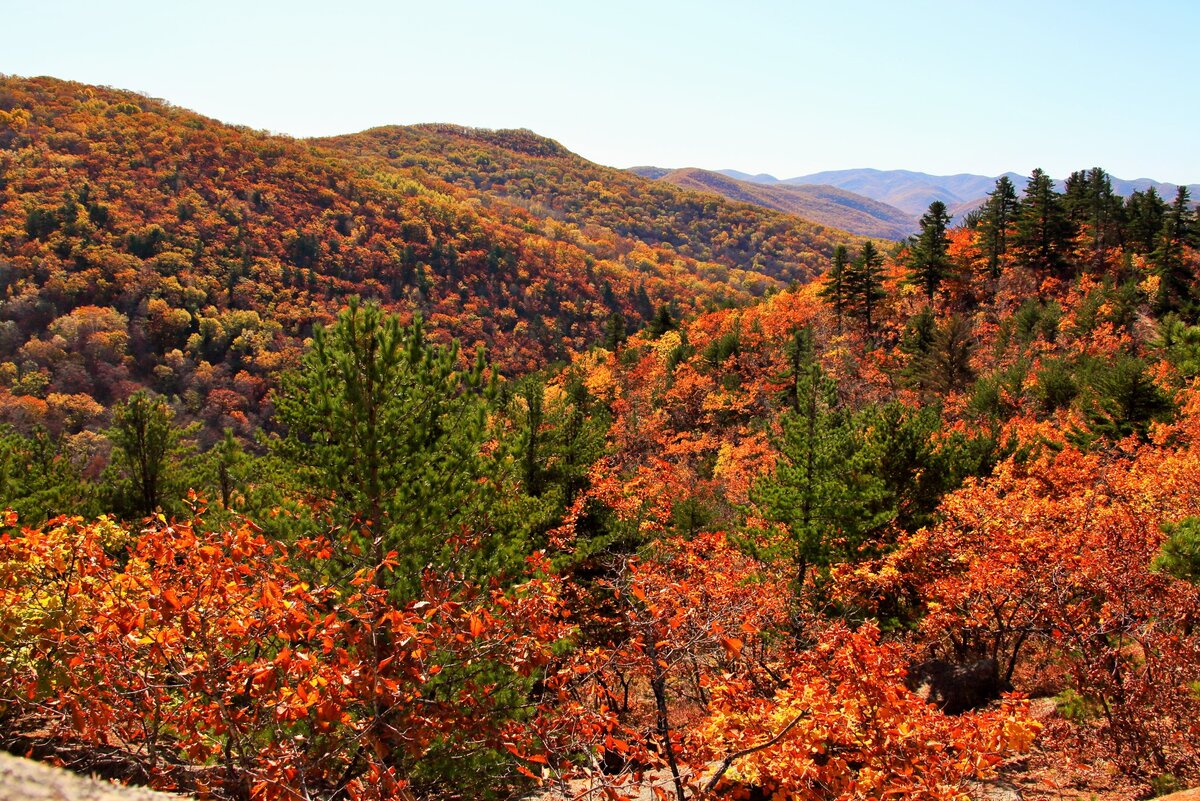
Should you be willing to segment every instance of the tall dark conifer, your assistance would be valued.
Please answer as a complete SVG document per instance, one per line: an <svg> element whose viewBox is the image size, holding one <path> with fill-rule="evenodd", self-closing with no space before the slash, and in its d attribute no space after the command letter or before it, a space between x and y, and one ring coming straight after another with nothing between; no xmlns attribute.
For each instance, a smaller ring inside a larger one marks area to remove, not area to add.
<svg viewBox="0 0 1200 801"><path fill-rule="evenodd" d="M909 282L922 288L931 303L941 284L951 274L951 264L948 253L949 240L947 234L950 218L944 202L938 200L931 203L927 212L920 219L921 230L912 243L909 262Z"/></svg>
<svg viewBox="0 0 1200 801"><path fill-rule="evenodd" d="M1180 186L1177 191L1176 199L1165 216L1157 247L1151 256L1154 271L1159 279L1159 288L1155 302L1156 310L1160 313L1182 311L1190 315L1194 312L1194 275L1186 261L1184 248L1190 236L1193 222L1189 204L1189 194L1186 187Z"/></svg>
<svg viewBox="0 0 1200 801"><path fill-rule="evenodd" d="M876 326L876 313L878 304L885 296L882 286L882 274L883 256L869 239L863 246L857 259L848 266L843 280L845 285L847 311L862 322L867 336L873 339Z"/></svg>
<svg viewBox="0 0 1200 801"><path fill-rule="evenodd" d="M1150 187L1145 192L1134 191L1126 202L1124 215L1125 223L1125 240L1127 248L1142 254L1148 254L1154 251L1169 207L1165 200L1159 195L1154 187Z"/></svg>
<svg viewBox="0 0 1200 801"><path fill-rule="evenodd" d="M1062 202L1062 198L1055 190L1053 180L1040 167L1032 172L1020 203L1017 224L1017 242L1025 265L1038 272L1041 279L1060 272L1065 262L1065 255L1071 234L1071 226Z"/></svg>
<svg viewBox="0 0 1200 801"><path fill-rule="evenodd" d="M826 274L824 285L821 289L819 294L831 307L835 315L838 334L842 331L844 315L847 303L847 291L846 281L849 262L848 248L844 245L837 245L834 250L831 268Z"/></svg>
<svg viewBox="0 0 1200 801"><path fill-rule="evenodd" d="M1016 216L1018 205L1016 190L1011 180L1006 176L1001 176L982 209L979 221L982 245L987 258L989 275L994 280L1000 276L1001 259L1008 251L1009 232L1012 227Z"/></svg>
<svg viewBox="0 0 1200 801"><path fill-rule="evenodd" d="M1110 177L1102 168L1096 167L1090 170L1073 172L1066 181L1063 206L1073 229L1086 236L1095 258L1099 259L1104 250L1118 243L1120 229L1119 224L1123 209L1119 198L1113 191Z"/></svg>

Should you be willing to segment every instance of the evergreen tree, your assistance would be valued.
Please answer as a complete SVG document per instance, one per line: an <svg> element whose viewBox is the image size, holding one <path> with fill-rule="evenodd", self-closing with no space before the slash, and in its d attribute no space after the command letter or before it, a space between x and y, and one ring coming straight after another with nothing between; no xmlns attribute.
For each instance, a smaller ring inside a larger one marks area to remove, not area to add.
<svg viewBox="0 0 1200 801"><path fill-rule="evenodd" d="M222 508L229 511L233 493L240 481L240 470L247 460L246 454L230 428L225 430L222 438L211 450L216 481Z"/></svg>
<svg viewBox="0 0 1200 801"><path fill-rule="evenodd" d="M970 362L974 353L975 345L970 323L963 316L953 315L939 327L929 351L926 355L924 382L928 388L941 397L966 388L975 376Z"/></svg>
<svg viewBox="0 0 1200 801"><path fill-rule="evenodd" d="M1124 214L1126 230L1125 239L1128 247L1134 251L1143 254L1148 254L1155 250L1166 216L1168 205L1159 195L1153 186L1144 191L1134 191L1127 200Z"/></svg>
<svg viewBox="0 0 1200 801"><path fill-rule="evenodd" d="M1176 199L1165 216L1158 240L1158 245L1151 257L1154 273L1159 277L1159 286L1154 308L1160 314L1178 311L1188 318L1193 315L1193 288L1194 274L1185 257L1185 246L1191 233L1192 217L1189 206L1189 194L1186 187L1180 186L1177 191Z"/></svg>
<svg viewBox="0 0 1200 801"><path fill-rule="evenodd" d="M921 231L911 244L908 283L921 287L925 293L928 300L932 302L941 284L951 274L951 264L948 253L948 244L947 229L951 219L944 202L938 200L931 203L928 212L920 218Z"/></svg>
<svg viewBox="0 0 1200 801"><path fill-rule="evenodd" d="M1200 586L1200 517L1191 516L1174 523L1164 523L1161 527L1166 537L1157 556L1154 560L1152 569Z"/></svg>
<svg viewBox="0 0 1200 801"><path fill-rule="evenodd" d="M1110 177L1103 169L1097 167L1087 171L1076 171L1069 176L1065 183L1065 193L1063 197L1063 208L1072 227L1088 237L1095 258L1100 258L1104 250L1117 244L1123 207L1121 201L1113 192Z"/></svg>
<svg viewBox="0 0 1200 801"><path fill-rule="evenodd" d="M809 337L800 336L794 407L781 417L780 458L774 471L756 484L751 497L769 520L783 524L787 533L783 556L790 562L796 597L800 600L811 577L820 582L830 566L854 557L867 536L895 514L883 502L885 488L874 467L879 461L864 433L844 410L837 408L835 384L824 374L811 349Z"/></svg>
<svg viewBox="0 0 1200 801"><path fill-rule="evenodd" d="M604 349L611 351L615 351L628 340L625 319L619 312L614 312L608 318L605 329L604 342Z"/></svg>
<svg viewBox="0 0 1200 801"><path fill-rule="evenodd" d="M831 267L825 276L825 281L819 293L820 297L826 301L833 310L835 315L838 334L842 331L843 317L847 304L847 289L846 282L849 259L848 249L845 245L839 244L834 249Z"/></svg>
<svg viewBox="0 0 1200 801"><path fill-rule="evenodd" d="M1001 258L1007 253L1009 232L1017 213L1018 205L1015 187L1007 176L1003 176L998 179L994 190L989 194L988 199L981 211L979 226L983 250L987 256L989 275L994 280L1000 276Z"/></svg>
<svg viewBox="0 0 1200 801"><path fill-rule="evenodd" d="M519 396L524 402L524 420L521 429L521 478L525 493L533 497L541 496L544 487L545 471L541 450L543 437L544 411L544 383L536 380L527 380L520 386Z"/></svg>
<svg viewBox="0 0 1200 801"><path fill-rule="evenodd" d="M1062 204L1069 220L1074 227L1080 228L1086 223L1090 208L1090 198L1089 175L1087 171L1073 171L1064 182L1064 191L1062 197Z"/></svg>
<svg viewBox="0 0 1200 801"><path fill-rule="evenodd" d="M1065 253L1071 234L1070 222L1062 205L1061 196L1055 191L1052 179L1040 169L1035 169L1031 175L1019 206L1016 230L1017 236L1016 243L1019 247L1024 263L1036 271L1044 278L1061 271Z"/></svg>
<svg viewBox="0 0 1200 801"><path fill-rule="evenodd" d="M401 567L392 580L394 591L403 596L417 591L421 568L432 565L476 576L496 569L494 561L503 545L490 536L488 499L497 496L480 450L487 436L485 403L480 393L484 366L481 350L472 369L459 369L457 343L446 348L428 342L420 319L405 327L377 306L352 299L331 329L316 328L311 349L304 355L299 368L284 375L276 402L276 413L287 434L274 443L276 453L290 465L297 480L318 496L331 499L338 522L347 527L355 548L380 565L389 551L397 551ZM481 538L466 549L453 535L466 531ZM384 587L386 581L381 570L376 580Z"/></svg>
<svg viewBox="0 0 1200 801"><path fill-rule="evenodd" d="M590 468L604 452L605 438L610 422L600 405L594 405L585 385L571 376L565 386L548 385L538 375L520 379L500 410L504 418L495 434L498 463L510 462L515 469L511 488L499 502L496 516L501 528L536 538L532 547L545 547L544 535L562 520L564 514L579 492L587 486Z"/></svg>
<svg viewBox="0 0 1200 801"><path fill-rule="evenodd" d="M862 321L866 334L873 338L876 327L875 312L879 303L885 296L882 284L882 275L883 255L878 251L873 242L868 241L863 244L859 257L846 268L843 280L846 309L848 313Z"/></svg>
<svg viewBox="0 0 1200 801"><path fill-rule="evenodd" d="M17 513L23 525L35 525L62 514L91 517L105 511L96 504L98 497L92 484L83 477L80 466L68 451L63 436L54 436L39 424L27 437L8 426L0 426L0 509L11 509Z"/></svg>
<svg viewBox="0 0 1200 801"><path fill-rule="evenodd" d="M1145 438L1152 422L1169 420L1175 411L1175 404L1169 396L1155 381L1146 363L1138 358L1124 354L1113 360L1092 364L1088 370L1088 390L1084 405L1084 410L1090 430L1086 432L1074 431L1072 437L1076 443L1085 446L1098 436L1116 440L1135 434Z"/></svg>
<svg viewBox="0 0 1200 801"><path fill-rule="evenodd" d="M900 350L908 356L908 361L900 373L903 383L907 386L917 390L924 394L927 380L926 372L928 356L932 349L937 335L937 323L931 307L926 305L908 321L900 342Z"/></svg>
<svg viewBox="0 0 1200 801"><path fill-rule="evenodd" d="M798 414L802 412L801 388L808 386L805 382L809 379L815 357L815 351L811 329L806 326L795 331L787 347L787 354L790 367L790 374L787 378L788 384L783 394L786 406Z"/></svg>
<svg viewBox="0 0 1200 801"><path fill-rule="evenodd" d="M678 327L667 305L661 303L657 308L653 317L648 327L649 333L656 339L660 337L668 331L673 330Z"/></svg>
<svg viewBox="0 0 1200 801"><path fill-rule="evenodd" d="M113 465L124 479L118 482L117 493L125 501L117 500L117 504L136 516L148 516L169 505L184 483L181 467L178 463L186 448L183 442L184 431L174 425L174 413L164 399L143 390L136 393L113 410L113 423L107 434L114 446Z"/></svg>

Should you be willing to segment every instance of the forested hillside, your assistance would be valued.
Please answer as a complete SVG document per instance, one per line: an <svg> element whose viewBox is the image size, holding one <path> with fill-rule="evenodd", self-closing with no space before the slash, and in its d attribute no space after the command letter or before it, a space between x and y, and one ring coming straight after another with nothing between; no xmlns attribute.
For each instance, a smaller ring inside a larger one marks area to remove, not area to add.
<svg viewBox="0 0 1200 801"><path fill-rule="evenodd" d="M452 183L514 201L539 216L547 216L580 226L586 232L599 231L671 248L691 258L757 272L788 282L809 280L819 272L835 244L845 239L845 233L746 203L733 203L588 162L554 142L527 131L484 131L445 125L380 128L358 134L317 141L337 152L356 157L372 168L381 163L402 167L417 167Z"/></svg>
<svg viewBox="0 0 1200 801"><path fill-rule="evenodd" d="M757 218L726 228L738 241L691 248L692 231L670 220L672 196L655 195L645 215L660 221L652 232L601 227L616 204L577 214L572 223L448 184L424 170L358 165L313 144L231 127L138 95L46 79L5 79L0 86L0 208L0 282L5 296L0 325L0 354L8 420L74 432L104 419L104 408L141 386L179 399L190 418L248 433L261 422L260 408L275 372L293 362L316 321L329 321L350 295L376 299L405 316L420 312L436 335L487 346L492 362L509 373L530 370L601 341L610 323L636 330L663 304L683 313L723 303L742 303L789 280L809 278L831 250L833 238L790 235L801 223L775 223L775 232L787 242L766 268L743 256L768 227ZM566 164L584 175L559 174L582 185L594 166L572 156ZM476 158L457 139L445 140L453 158ZM738 216L741 208L709 203L707 208ZM698 211L690 206L679 213L694 222Z"/></svg>
<svg viewBox="0 0 1200 801"><path fill-rule="evenodd" d="M418 125L308 143L234 129L135 95L47 80L5 80L1 88L4 428L0 457L0 748L216 799L321 799L599 797L963 800L999 776L1034 798L1134 798L1200 784L1200 232L1187 194L1117 196L1102 169L1074 173L1063 192L1039 169L1020 188L1002 178L980 210L953 228L945 204L933 202L912 239L889 247L587 163L534 134Z"/></svg>

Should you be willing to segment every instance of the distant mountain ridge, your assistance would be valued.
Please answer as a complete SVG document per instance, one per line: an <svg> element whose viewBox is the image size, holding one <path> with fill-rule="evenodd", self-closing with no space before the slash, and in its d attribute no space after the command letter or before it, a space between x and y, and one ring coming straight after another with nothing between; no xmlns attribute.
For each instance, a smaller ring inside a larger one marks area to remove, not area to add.
<svg viewBox="0 0 1200 801"><path fill-rule="evenodd" d="M741 179L728 174L693 168L671 169L656 167L634 167L629 170L642 177L671 184L688 190L712 193L734 201L748 203L794 215L806 220L864 236L894 240L904 239L918 229L918 216L866 196L831 185L798 185Z"/></svg>
<svg viewBox="0 0 1200 801"><path fill-rule="evenodd" d="M944 176L906 170L885 170L863 168L820 172L786 179L779 179L767 174L750 175L736 170L718 170L721 174L740 180L767 185L827 185L839 188L885 203L910 214L921 215L933 200L943 200L953 214L961 214L981 204L1000 176L987 176L965 173ZM1119 195L1128 196L1135 191L1145 191L1151 187L1168 199L1174 195L1178 185L1146 178L1122 179L1112 177L1113 190ZM1025 186L1026 176L1008 171L1008 175L1019 191ZM1200 184L1192 184L1187 187L1194 197L1200 191ZM1058 179L1058 189L1063 189L1063 181Z"/></svg>

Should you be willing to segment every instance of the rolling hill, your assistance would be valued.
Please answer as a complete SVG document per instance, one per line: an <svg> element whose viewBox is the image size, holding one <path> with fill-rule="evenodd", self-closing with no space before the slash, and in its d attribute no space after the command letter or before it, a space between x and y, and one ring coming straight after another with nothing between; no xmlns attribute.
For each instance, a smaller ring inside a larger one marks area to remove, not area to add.
<svg viewBox="0 0 1200 801"><path fill-rule="evenodd" d="M830 185L876 200L919 217L933 200L943 200L955 216L980 206L1000 176L985 176L965 173L945 176L903 170L851 169L821 172L781 180L767 174L750 175L736 170L720 170L720 174L737 179L770 186L785 186ZM1113 190L1119 195L1127 197L1135 191L1144 191L1151 187L1168 199L1174 196L1177 185L1144 178L1131 180L1112 178ZM1013 172L1005 173L1020 191L1026 183L1026 177ZM1200 192L1200 184L1187 186L1193 198ZM1058 180L1058 190L1063 190L1063 180Z"/></svg>
<svg viewBox="0 0 1200 801"><path fill-rule="evenodd" d="M652 167L633 167L630 171L647 178L663 181L685 189L716 194L732 200L749 203L795 215L801 218L869 237L894 240L906 238L918 228L916 216L870 198L830 185L794 185L779 183L772 184L738 179L726 174L693 168L671 170Z"/></svg>
<svg viewBox="0 0 1200 801"><path fill-rule="evenodd" d="M591 237L615 237L625 249L635 242L671 249L685 257L758 273L763 288L775 281L807 281L821 270L836 244L858 239L847 233L756 205L732 202L590 162L552 141L526 130L482 130L449 125L387 126L351 135L314 140L323 150L357 161L364 170L415 170L467 190L518 206L536 217L573 225Z"/></svg>
<svg viewBox="0 0 1200 801"><path fill-rule="evenodd" d="M686 191L589 162L530 132L488 132L441 126L387 129L333 140L307 141L231 126L144 95L48 78L2 77L0 81L0 401L6 420L77 431L104 420L107 408L143 387L177 399L189 418L242 432L254 429L279 369L293 363L316 322L328 321L352 294L370 298L405 316L421 314L439 339L459 338L467 352L482 344L499 369L515 375L596 344L614 313L636 330L665 303L681 314L748 301L793 281L807 281L823 268L835 244L856 238L779 213Z"/></svg>

